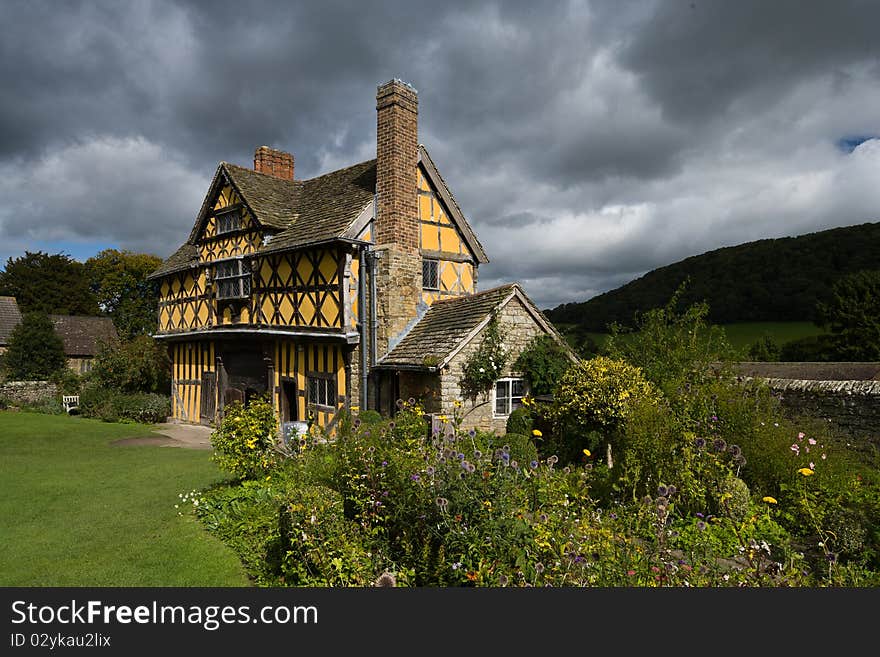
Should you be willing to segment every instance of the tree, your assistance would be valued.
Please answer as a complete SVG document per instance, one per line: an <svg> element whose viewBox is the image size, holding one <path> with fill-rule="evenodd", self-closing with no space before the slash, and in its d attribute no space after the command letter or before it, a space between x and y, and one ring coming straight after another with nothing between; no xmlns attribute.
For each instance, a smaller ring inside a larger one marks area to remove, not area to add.
<svg viewBox="0 0 880 657"><path fill-rule="evenodd" d="M162 259L154 255L133 252L126 250L106 249L85 262L85 270L90 290L95 296L101 311L111 317L122 340L142 335L155 333L157 326L156 309L158 305L157 291L153 283L145 279L162 264Z"/></svg>
<svg viewBox="0 0 880 657"><path fill-rule="evenodd" d="M833 285L830 300L817 303L817 324L830 331L834 336L833 340L838 359L852 361L871 361L880 360L880 270L861 270L841 278Z"/></svg>
<svg viewBox="0 0 880 657"><path fill-rule="evenodd" d="M65 314L98 315L97 300L89 288L84 272L84 265L65 254L49 254L39 251L35 253L26 251L24 256L15 259L9 258L4 269L0 274L0 295L14 296L22 312L40 312L48 314Z"/></svg>
<svg viewBox="0 0 880 657"><path fill-rule="evenodd" d="M66 366L66 359L62 341L55 331L52 322L45 313L31 312L23 315L22 320L13 330L5 357L5 367L10 378L18 380L46 380Z"/></svg>

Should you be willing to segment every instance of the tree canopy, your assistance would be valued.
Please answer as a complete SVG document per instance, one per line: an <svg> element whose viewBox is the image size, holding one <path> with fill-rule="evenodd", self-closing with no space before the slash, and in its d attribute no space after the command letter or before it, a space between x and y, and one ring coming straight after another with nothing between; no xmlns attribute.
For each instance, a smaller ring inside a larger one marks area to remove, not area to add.
<svg viewBox="0 0 880 657"><path fill-rule="evenodd" d="M834 346L838 358L842 360L857 361L871 361L880 360L880 270L863 270L843 277L833 286L831 298L826 302L817 304L817 322L832 333Z"/></svg>
<svg viewBox="0 0 880 657"><path fill-rule="evenodd" d="M66 366L66 359L62 341L55 331L52 322L45 313L31 312L23 315L22 320L13 330L5 357L4 365L8 376L15 380L45 380Z"/></svg>
<svg viewBox="0 0 880 657"><path fill-rule="evenodd" d="M99 315L98 303L88 284L83 264L62 253L50 255L41 251L33 252L26 251L24 256L8 259L4 270L0 272L0 295L15 297L21 313L38 312L49 314L82 315Z"/></svg>
<svg viewBox="0 0 880 657"><path fill-rule="evenodd" d="M158 304L157 292L154 285L145 278L162 264L162 259L154 255L133 252L126 250L106 249L85 262L85 272L90 290L96 298L101 311L111 317L121 338L126 339L154 333L157 327L156 311Z"/></svg>

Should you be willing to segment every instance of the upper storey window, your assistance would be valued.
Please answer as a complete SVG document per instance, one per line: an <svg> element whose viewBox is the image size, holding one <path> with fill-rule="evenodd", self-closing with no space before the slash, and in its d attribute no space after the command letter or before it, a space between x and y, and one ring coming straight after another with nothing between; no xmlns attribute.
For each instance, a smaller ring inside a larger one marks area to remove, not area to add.
<svg viewBox="0 0 880 657"><path fill-rule="evenodd" d="M243 259L235 259L217 263L216 275L215 277L218 285L217 294L217 299L239 299L249 297L251 290L251 272L249 262Z"/></svg>
<svg viewBox="0 0 880 657"><path fill-rule="evenodd" d="M439 261L432 259L423 259L422 263L423 265L423 276L422 283L423 289L435 290L439 289Z"/></svg>
<svg viewBox="0 0 880 657"><path fill-rule="evenodd" d="M234 231L242 229L242 218L240 213L237 209L232 211L225 212L216 216L217 235Z"/></svg>

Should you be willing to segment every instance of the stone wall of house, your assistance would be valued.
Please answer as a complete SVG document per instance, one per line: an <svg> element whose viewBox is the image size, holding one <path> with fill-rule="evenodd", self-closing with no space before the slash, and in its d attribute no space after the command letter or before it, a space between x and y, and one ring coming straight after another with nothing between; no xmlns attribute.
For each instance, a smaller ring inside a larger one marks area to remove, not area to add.
<svg viewBox="0 0 880 657"><path fill-rule="evenodd" d="M880 381L851 380L841 381L825 381L775 378L766 378L767 385L781 397L783 407L792 414L825 419L847 434L856 439L869 441L875 445L880 446Z"/></svg>
<svg viewBox="0 0 880 657"><path fill-rule="evenodd" d="M54 398L58 393L57 385L47 381L9 381L0 384L0 397L16 405L25 405L34 404Z"/></svg>
<svg viewBox="0 0 880 657"><path fill-rule="evenodd" d="M462 400L463 406L455 412L463 416L462 428L474 428L504 434L507 417L495 417L492 401L493 397L491 391L485 400L479 397L474 401L462 397L459 383L463 365L471 354L477 350L485 333L485 329L461 350L440 374L440 385L442 389L442 398L447 401L441 412L451 417L454 410L452 406L455 400ZM515 296L499 313L499 322L504 334L504 344L510 354L504 376L508 376L515 373L512 369L513 364L521 352L534 337L544 332L522 303Z"/></svg>

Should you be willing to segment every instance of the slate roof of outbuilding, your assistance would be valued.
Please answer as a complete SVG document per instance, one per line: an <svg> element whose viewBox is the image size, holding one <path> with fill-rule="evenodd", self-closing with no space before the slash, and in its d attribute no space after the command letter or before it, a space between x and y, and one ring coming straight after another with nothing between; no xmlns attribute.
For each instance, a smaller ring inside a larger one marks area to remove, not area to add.
<svg viewBox="0 0 880 657"><path fill-rule="evenodd" d="M8 345L12 332L21 320L21 314L16 301L15 297L7 296L0 296L0 346L4 346Z"/></svg>
<svg viewBox="0 0 880 657"><path fill-rule="evenodd" d="M487 290L473 295L457 297L435 302L402 340L385 356L377 363L381 367L396 367L400 366L421 367L432 367L442 362L501 303L515 292L518 286L515 282Z"/></svg>
<svg viewBox="0 0 880 657"><path fill-rule="evenodd" d="M59 315L49 315L56 332L63 342L65 354L69 357L88 357L95 356L98 352L102 342L114 342L119 338L111 318L106 317Z"/></svg>

